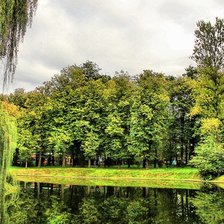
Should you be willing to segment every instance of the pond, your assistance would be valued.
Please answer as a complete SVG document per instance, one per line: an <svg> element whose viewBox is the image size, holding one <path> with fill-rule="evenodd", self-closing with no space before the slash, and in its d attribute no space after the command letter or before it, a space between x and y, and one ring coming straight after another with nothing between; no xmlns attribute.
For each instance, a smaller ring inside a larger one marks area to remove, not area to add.
<svg viewBox="0 0 224 224"><path fill-rule="evenodd" d="M201 190L177 189L168 189L137 187L84 186L59 185L43 183L28 183L20 182L21 189L18 194L14 193L5 196L4 209L1 207L1 224L43 224L47 223L52 224L72 224L76 223L85 224L93 224L98 223L107 224L146 224L150 223L154 224L197 224L204 223L215 224L224 223L224 190L213 186L206 186L201 188Z"/></svg>

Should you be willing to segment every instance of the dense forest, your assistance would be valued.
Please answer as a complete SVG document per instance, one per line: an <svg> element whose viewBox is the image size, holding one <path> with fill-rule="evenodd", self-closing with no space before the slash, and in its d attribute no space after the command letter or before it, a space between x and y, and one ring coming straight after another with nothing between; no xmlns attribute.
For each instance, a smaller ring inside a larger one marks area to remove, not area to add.
<svg viewBox="0 0 224 224"><path fill-rule="evenodd" d="M195 33L195 45L193 51L192 58L197 66L189 66L184 75L177 77L169 76L149 70L144 70L141 74L135 75L122 71L110 76L101 73L100 67L92 61L87 61L80 65L72 65L67 67L33 91L26 92L22 89L17 89L13 94L1 96L3 106L17 119L18 131L18 143L13 163L17 165L31 166L52 165L90 166L133 165L142 166L146 168L166 166L182 166L190 164L198 167L202 175L209 177L222 174L224 166L223 124L224 112L224 75L223 71L224 59L224 20L217 18L214 25L209 22L199 21Z"/></svg>

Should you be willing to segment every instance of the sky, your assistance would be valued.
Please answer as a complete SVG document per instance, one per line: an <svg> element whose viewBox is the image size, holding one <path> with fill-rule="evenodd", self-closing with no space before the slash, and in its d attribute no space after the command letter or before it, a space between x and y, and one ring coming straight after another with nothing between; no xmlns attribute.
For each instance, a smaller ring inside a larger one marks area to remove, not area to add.
<svg viewBox="0 0 224 224"><path fill-rule="evenodd" d="M125 70L131 75L140 74L143 70L148 69L168 75L179 76L184 73L186 67L194 64L190 58L194 45L194 33L197 21L202 20L214 22L216 16L224 19L224 0L38 0L38 6L36 14L34 17L32 27L28 29L24 39L20 46L18 56L18 63L14 81L8 88L8 92L12 92L15 88L23 88L28 91L32 90L44 82L49 80L56 74L60 74L61 69L70 65L75 64L79 65L88 60L92 61L98 64L102 73L113 76L116 71Z"/></svg>

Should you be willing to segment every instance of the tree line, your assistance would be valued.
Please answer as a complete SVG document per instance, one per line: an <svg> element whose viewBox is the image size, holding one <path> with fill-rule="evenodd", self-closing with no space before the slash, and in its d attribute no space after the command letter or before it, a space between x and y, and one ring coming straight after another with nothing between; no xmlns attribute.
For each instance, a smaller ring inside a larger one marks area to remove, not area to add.
<svg viewBox="0 0 224 224"><path fill-rule="evenodd" d="M65 165L67 156L71 157L71 165L87 165L87 160L89 165L104 163L104 165L141 164L147 168L150 162L155 167L160 166L164 162L171 165L174 160L180 165L187 164L194 152L194 148L197 140L193 135L194 131L193 126L194 122L189 115L189 110L194 101L191 84L193 79L186 75L178 78L170 77L148 70L137 76L133 77L124 72L118 73L113 77L100 74L100 69L95 63L88 61L79 66L75 65L63 69L59 75L55 75L52 79L33 91L29 92L19 89L8 96L8 101L16 105L19 111L18 119L18 156L20 160L29 162L34 152L38 154L38 165L41 166L41 157L47 154L48 164L54 164L54 157L61 157L61 165Z"/></svg>

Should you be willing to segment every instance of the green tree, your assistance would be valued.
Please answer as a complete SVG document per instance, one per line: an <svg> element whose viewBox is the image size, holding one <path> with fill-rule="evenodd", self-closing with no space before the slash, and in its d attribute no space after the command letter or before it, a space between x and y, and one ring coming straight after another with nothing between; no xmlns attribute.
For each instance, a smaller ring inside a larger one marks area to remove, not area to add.
<svg viewBox="0 0 224 224"><path fill-rule="evenodd" d="M193 51L192 59L201 67L212 67L218 70L222 69L224 65L224 20L217 17L214 25L211 24L211 22L199 21L197 24L197 28L195 31L195 38L196 36L195 45Z"/></svg>
<svg viewBox="0 0 224 224"><path fill-rule="evenodd" d="M199 167L200 171L205 177L208 175L214 176L219 175L223 167L221 163L223 157L218 158L221 151L223 138L223 121L224 115L223 111L224 99L224 82L222 68L223 70L224 46L224 38L223 34L224 30L224 23L223 19L216 18L216 23L212 26L210 22L201 21L197 24L198 28L195 32L196 40L192 58L194 59L198 66L198 76L195 82L194 94L195 96L195 103L190 113L192 117L197 117L197 122L199 125L198 132L201 137L201 140L196 150L196 155L193 160L194 164ZM200 159L205 161L205 166L203 167L199 160ZM215 160L214 165L214 169L210 169L213 163L213 159ZM207 131L207 127L211 127L211 130ZM214 154L212 154L212 150L214 150ZM209 159L205 157L209 155Z"/></svg>
<svg viewBox="0 0 224 224"><path fill-rule="evenodd" d="M27 129L20 129L19 127L18 136L18 144L17 146L19 150L19 156L20 160L25 162L25 167L29 166L28 165L28 161L32 158L32 154L34 153L35 143L37 142L35 142L31 132Z"/></svg>
<svg viewBox="0 0 224 224"><path fill-rule="evenodd" d="M190 110L194 104L194 99L192 91L192 80L188 75L187 75L169 80L169 86L170 100L171 100L169 108L169 126L168 133L169 133L167 150L165 150L165 154L168 159L169 157L170 163L172 160L172 158L176 158L180 159L182 163L186 163L187 165L189 159L192 155L194 151L194 147L196 140L194 136L194 119L190 115ZM194 76L191 73L190 77Z"/></svg>
<svg viewBox="0 0 224 224"><path fill-rule="evenodd" d="M40 168L42 161L42 156L43 152L46 152L47 148L47 142L48 134L47 130L50 130L50 126L51 114L48 112L51 111L52 107L51 99L50 98L43 95L39 90L34 90L36 91L29 92L26 99L25 106L26 107L22 123L22 124L26 125L23 127L28 130L31 134L32 135L35 142L36 157L38 158L38 165Z"/></svg>
<svg viewBox="0 0 224 224"><path fill-rule="evenodd" d="M196 156L192 159L191 163L198 167L201 175L205 178L207 179L211 179L224 173L224 155L223 153L224 145L222 141L222 138L220 130L221 123L218 119L212 118L202 119L201 132L201 140L195 151L196 152Z"/></svg>
<svg viewBox="0 0 224 224"><path fill-rule="evenodd" d="M134 96L135 100L131 109L130 136L130 142L129 151L137 157L141 157L145 160L146 164L145 164L148 169L148 162L150 159L154 159L154 166L156 168L159 155L163 148L163 144L167 128L168 120L168 115L169 95L167 89L167 82L164 76L161 74L146 70L144 73L139 76L138 83L138 87L136 92Z"/></svg>
<svg viewBox="0 0 224 224"><path fill-rule="evenodd" d="M134 83L128 74L121 71L120 73L116 73L116 76L106 84L106 88L104 94L106 117L105 142L106 146L105 151L106 151L106 155L115 160L119 162L119 166L122 162L127 161L130 167L130 163L131 155L128 150L128 142L130 131L130 110L132 103L132 93L135 87Z"/></svg>
<svg viewBox="0 0 224 224"><path fill-rule="evenodd" d="M54 129L50 131L50 135L48 138L49 144L52 145L54 150L57 154L62 155L62 165L64 168L65 164L66 154L71 143L71 135L68 130L69 130L68 128L66 129L63 127L59 127L61 128L52 128Z"/></svg>
<svg viewBox="0 0 224 224"><path fill-rule="evenodd" d="M84 152L85 157L88 159L88 167L91 167L91 159L95 159L97 154L97 149L98 151L100 143L99 136L97 134L92 131L91 131L87 133L81 147Z"/></svg>

